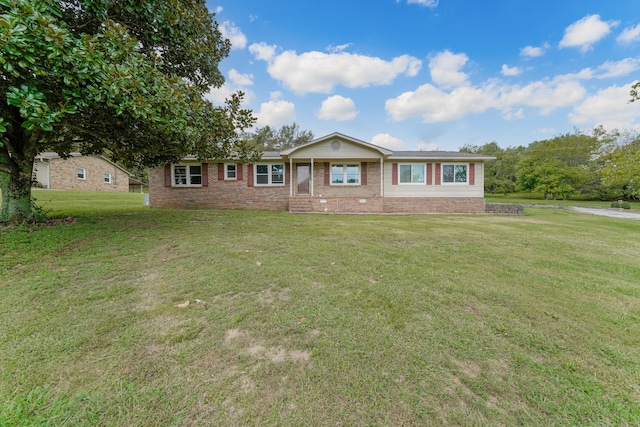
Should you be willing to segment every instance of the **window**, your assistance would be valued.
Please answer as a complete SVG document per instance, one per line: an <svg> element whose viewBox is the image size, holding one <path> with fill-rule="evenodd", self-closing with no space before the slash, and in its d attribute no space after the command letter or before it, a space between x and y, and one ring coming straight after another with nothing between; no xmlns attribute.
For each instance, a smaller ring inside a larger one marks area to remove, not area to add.
<svg viewBox="0 0 640 427"><path fill-rule="evenodd" d="M425 164L400 164L399 167L399 181L403 184L418 183L425 184Z"/></svg>
<svg viewBox="0 0 640 427"><path fill-rule="evenodd" d="M86 172L85 168L77 168L77 177L80 179L85 180L86 178Z"/></svg>
<svg viewBox="0 0 640 427"><path fill-rule="evenodd" d="M237 176L236 168L236 164L225 164L225 180L236 180Z"/></svg>
<svg viewBox="0 0 640 427"><path fill-rule="evenodd" d="M331 164L331 185L358 185L360 182L360 164Z"/></svg>
<svg viewBox="0 0 640 427"><path fill-rule="evenodd" d="M111 180L111 174L109 173L105 173L104 176L104 181L105 183L109 183L113 182Z"/></svg>
<svg viewBox="0 0 640 427"><path fill-rule="evenodd" d="M468 164L443 164L442 167L442 179L443 183L467 183L467 174Z"/></svg>
<svg viewBox="0 0 640 427"><path fill-rule="evenodd" d="M255 185L284 185L284 164L255 164Z"/></svg>
<svg viewBox="0 0 640 427"><path fill-rule="evenodd" d="M202 169L201 165L174 165L173 170L173 182L174 186L198 186L202 185Z"/></svg>

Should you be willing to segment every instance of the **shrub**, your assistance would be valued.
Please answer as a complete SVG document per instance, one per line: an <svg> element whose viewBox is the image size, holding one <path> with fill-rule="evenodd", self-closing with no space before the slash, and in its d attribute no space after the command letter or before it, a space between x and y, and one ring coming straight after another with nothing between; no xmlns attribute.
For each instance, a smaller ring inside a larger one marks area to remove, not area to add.
<svg viewBox="0 0 640 427"><path fill-rule="evenodd" d="M615 201L611 203L611 208L620 208L621 204L619 203L621 202Z"/></svg>
<svg viewBox="0 0 640 427"><path fill-rule="evenodd" d="M624 202L620 204L620 207L624 209L630 209L631 207L629 202Z"/></svg>

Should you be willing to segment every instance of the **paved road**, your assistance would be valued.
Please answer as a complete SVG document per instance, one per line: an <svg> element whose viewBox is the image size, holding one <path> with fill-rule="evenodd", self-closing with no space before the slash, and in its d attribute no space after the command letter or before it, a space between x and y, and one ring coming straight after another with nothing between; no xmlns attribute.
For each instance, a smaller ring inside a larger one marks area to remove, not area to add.
<svg viewBox="0 0 640 427"><path fill-rule="evenodd" d="M578 212L597 215L619 218L640 220L640 213L637 213L619 210L600 208L573 207L572 209Z"/></svg>

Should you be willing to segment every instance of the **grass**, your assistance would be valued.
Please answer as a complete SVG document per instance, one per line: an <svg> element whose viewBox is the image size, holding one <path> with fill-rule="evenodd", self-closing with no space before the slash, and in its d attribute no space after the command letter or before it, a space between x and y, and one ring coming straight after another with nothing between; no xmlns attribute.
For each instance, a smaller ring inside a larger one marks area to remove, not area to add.
<svg viewBox="0 0 640 427"><path fill-rule="evenodd" d="M503 203L511 203L531 205L546 205L569 206L611 208L611 201L604 201L582 200L572 198L565 200L544 199L543 194L533 193L513 193L509 194L486 194L485 197L487 202ZM640 202L630 202L632 211L640 209Z"/></svg>
<svg viewBox="0 0 640 427"><path fill-rule="evenodd" d="M526 217L451 215L393 216L294 215L279 212L159 210L142 207L142 195L51 192L36 195L57 215L75 215L75 223L55 226L0 229L0 403L0 425L546 425L640 425L640 269L639 222L584 215L565 210L526 209Z"/></svg>

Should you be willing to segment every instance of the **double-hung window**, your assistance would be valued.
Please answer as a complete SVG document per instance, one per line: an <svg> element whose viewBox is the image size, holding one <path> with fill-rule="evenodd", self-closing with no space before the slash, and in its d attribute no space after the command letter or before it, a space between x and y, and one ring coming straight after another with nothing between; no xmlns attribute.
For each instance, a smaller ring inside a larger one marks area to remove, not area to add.
<svg viewBox="0 0 640 427"><path fill-rule="evenodd" d="M78 179L85 180L86 178L86 169L84 168L77 168L77 175Z"/></svg>
<svg viewBox="0 0 640 427"><path fill-rule="evenodd" d="M442 183L468 183L468 164L442 164Z"/></svg>
<svg viewBox="0 0 640 427"><path fill-rule="evenodd" d="M284 185L284 172L285 168L283 163L277 163L273 164L255 164L255 185Z"/></svg>
<svg viewBox="0 0 640 427"><path fill-rule="evenodd" d="M225 164L225 180L236 180L237 178L237 169L236 171L237 165L235 164Z"/></svg>
<svg viewBox="0 0 640 427"><path fill-rule="evenodd" d="M199 163L198 165L174 165L173 170L173 182L174 186L202 186L202 167Z"/></svg>
<svg viewBox="0 0 640 427"><path fill-rule="evenodd" d="M360 182L360 164L335 163L331 165L331 185L358 185Z"/></svg>
<svg viewBox="0 0 640 427"><path fill-rule="evenodd" d="M399 164L399 182L402 184L425 184L425 164Z"/></svg>
<svg viewBox="0 0 640 427"><path fill-rule="evenodd" d="M110 184L112 181L111 174L109 173L105 173L104 176L104 182Z"/></svg>

